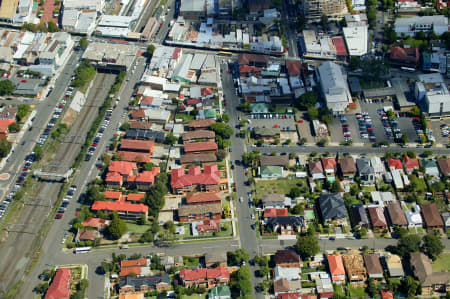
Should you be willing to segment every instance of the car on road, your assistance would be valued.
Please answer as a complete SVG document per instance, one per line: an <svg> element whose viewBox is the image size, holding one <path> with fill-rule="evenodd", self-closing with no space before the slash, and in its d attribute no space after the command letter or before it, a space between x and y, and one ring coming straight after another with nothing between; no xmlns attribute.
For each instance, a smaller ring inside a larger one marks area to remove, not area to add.
<svg viewBox="0 0 450 299"><path fill-rule="evenodd" d="M63 216L63 214L59 213L55 215L55 219L61 219Z"/></svg>

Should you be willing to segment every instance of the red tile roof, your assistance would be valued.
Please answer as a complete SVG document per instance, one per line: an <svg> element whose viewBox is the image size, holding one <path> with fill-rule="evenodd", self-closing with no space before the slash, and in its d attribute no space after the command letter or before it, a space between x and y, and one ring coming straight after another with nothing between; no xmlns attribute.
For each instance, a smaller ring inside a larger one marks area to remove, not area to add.
<svg viewBox="0 0 450 299"><path fill-rule="evenodd" d="M119 276L123 277L124 276L130 276L128 275L133 274L137 275L141 274L141 267L137 266L135 267L131 267L121 268L119 275Z"/></svg>
<svg viewBox="0 0 450 299"><path fill-rule="evenodd" d="M213 230L217 230L216 231L220 230L220 219L219 221L211 220L204 220L202 224L197 225L197 231L200 232L205 232Z"/></svg>
<svg viewBox="0 0 450 299"><path fill-rule="evenodd" d="M45 295L44 299L52 299L69 298L70 295L69 290L70 283L72 272L70 269L64 268L59 268L54 277Z"/></svg>
<svg viewBox="0 0 450 299"><path fill-rule="evenodd" d="M211 165L206 165L202 174L200 166L196 166L190 167L186 175L184 168L173 169L171 173L171 188L180 188L191 185L195 184L210 185L219 184L220 180L220 173L216 164Z"/></svg>
<svg viewBox="0 0 450 299"><path fill-rule="evenodd" d="M419 162L417 158L411 158L405 155L403 158L403 162L405 166L406 169L412 169L419 168Z"/></svg>
<svg viewBox="0 0 450 299"><path fill-rule="evenodd" d="M122 182L123 179L121 175L117 172L108 172L106 176L105 182Z"/></svg>
<svg viewBox="0 0 450 299"><path fill-rule="evenodd" d="M126 198L126 201L143 201L145 197L145 194L143 193L129 193Z"/></svg>
<svg viewBox="0 0 450 299"><path fill-rule="evenodd" d="M17 122L14 120L0 120L0 126L3 127L7 127L11 124Z"/></svg>
<svg viewBox="0 0 450 299"><path fill-rule="evenodd" d="M324 157L320 160L322 160L322 164L324 169L327 170L336 170L337 163L335 158L332 158Z"/></svg>
<svg viewBox="0 0 450 299"><path fill-rule="evenodd" d="M88 217L81 223L83 227L89 227L101 229L105 228L108 225L109 221L104 219L92 217Z"/></svg>
<svg viewBox="0 0 450 299"><path fill-rule="evenodd" d="M214 151L218 149L218 145L215 142L211 141L207 141L203 142L194 142L188 143L184 145L184 151L187 153L203 151Z"/></svg>
<svg viewBox="0 0 450 299"><path fill-rule="evenodd" d="M387 226L387 222L385 217L383 208L379 206L375 207L370 207L368 208L369 216L373 226L376 227L383 227Z"/></svg>
<svg viewBox="0 0 450 299"><path fill-rule="evenodd" d="M189 122L188 125L190 127L196 129L194 128L199 128L208 127L215 123L216 121L213 119L201 119L197 120L194 120Z"/></svg>
<svg viewBox="0 0 450 299"><path fill-rule="evenodd" d="M403 167L401 161L398 159L389 158L388 160L388 164L390 168L401 170L403 169Z"/></svg>
<svg viewBox="0 0 450 299"><path fill-rule="evenodd" d="M380 290L382 291L380 291L381 297L383 299L394 299L394 298L393 294L389 291Z"/></svg>
<svg viewBox="0 0 450 299"><path fill-rule="evenodd" d="M146 163L151 162L151 154L147 153L134 152L130 151L118 151L117 154L119 160L122 161L133 162L142 163Z"/></svg>
<svg viewBox="0 0 450 299"><path fill-rule="evenodd" d="M188 99L187 101L186 99L186 104L189 105L196 105L200 103L201 103L203 102L199 99Z"/></svg>
<svg viewBox="0 0 450 299"><path fill-rule="evenodd" d="M250 73L257 73L261 72L261 69L253 66L244 65L240 65L242 66L239 66L239 71L241 74Z"/></svg>
<svg viewBox="0 0 450 299"><path fill-rule="evenodd" d="M130 124L130 128L133 129L143 129L148 130L152 128L153 123L144 121L131 121Z"/></svg>
<svg viewBox="0 0 450 299"><path fill-rule="evenodd" d="M146 118L145 109L136 109L138 110L134 110L131 114L131 118L133 119L137 119Z"/></svg>
<svg viewBox="0 0 450 299"><path fill-rule="evenodd" d="M299 61L291 61L287 60L286 63L286 67L289 75L292 76L297 76L301 74L301 62Z"/></svg>
<svg viewBox="0 0 450 299"><path fill-rule="evenodd" d="M160 169L159 167L154 167L153 166L152 171L144 171L138 174L135 181L137 182L135 183L153 183L155 179L155 176L159 173Z"/></svg>
<svg viewBox="0 0 450 299"><path fill-rule="evenodd" d="M270 218L282 216L288 216L288 212L287 208L279 208L281 209L273 208L266 208L264 211L264 218Z"/></svg>
<svg viewBox="0 0 450 299"><path fill-rule="evenodd" d="M328 255L328 261L330 272L333 275L345 275L345 271L343 263L342 256L339 254L331 254L333 255Z"/></svg>
<svg viewBox="0 0 450 299"><path fill-rule="evenodd" d="M134 267L142 267L147 266L148 262L146 259L137 259L135 260L125 260L121 261L121 265L120 263L121 268Z"/></svg>
<svg viewBox="0 0 450 299"><path fill-rule="evenodd" d="M131 175L133 170L136 169L136 163L132 162L122 161L112 161L109 166L108 169L109 172L116 172L120 174L121 175Z"/></svg>
<svg viewBox="0 0 450 299"><path fill-rule="evenodd" d="M150 154L153 150L154 146L154 141L150 140L142 140L126 139L122 139L120 147L121 150L136 151L148 151Z"/></svg>
<svg viewBox="0 0 450 299"><path fill-rule="evenodd" d="M106 199L111 200L121 200L122 196L122 193L117 191L104 191L104 196L105 194Z"/></svg>
<svg viewBox="0 0 450 299"><path fill-rule="evenodd" d="M175 48L173 53L172 55L172 59L176 59L174 60L178 59L181 54L181 50L183 49L180 48Z"/></svg>
<svg viewBox="0 0 450 299"><path fill-rule="evenodd" d="M89 240L93 241L97 238L101 237L100 236L99 232L96 230L89 230L81 229L78 234L78 239L81 240Z"/></svg>
<svg viewBox="0 0 450 299"><path fill-rule="evenodd" d="M403 48L399 46L392 46L390 50L390 59L404 61L417 63L419 60L419 49L417 48Z"/></svg>
<svg viewBox="0 0 450 299"><path fill-rule="evenodd" d="M202 88L201 91L201 95L204 96L210 95L213 94L214 91L213 88Z"/></svg>
<svg viewBox="0 0 450 299"><path fill-rule="evenodd" d="M195 192L191 193L186 194L186 202L187 204L191 204L207 202L221 201L221 193L219 192Z"/></svg>
<svg viewBox="0 0 450 299"><path fill-rule="evenodd" d="M123 202L122 202L95 201L91 208L91 209L95 211L100 210L117 211L132 212L136 212L136 213L140 212L145 213L148 211L148 206L147 206L143 204L134 204Z"/></svg>
<svg viewBox="0 0 450 299"><path fill-rule="evenodd" d="M154 97L149 96L145 96L141 99L140 104L143 105L151 105L153 103L154 99Z"/></svg>
<svg viewBox="0 0 450 299"><path fill-rule="evenodd" d="M333 36L332 41L335 46L336 50L336 54L339 56L348 56L348 54L346 46L344 40L342 36L337 36L339 37L334 37Z"/></svg>
<svg viewBox="0 0 450 299"><path fill-rule="evenodd" d="M323 173L323 169L322 165L320 161L312 161L308 163L309 169L309 170L311 174L322 173Z"/></svg>
<svg viewBox="0 0 450 299"><path fill-rule="evenodd" d="M185 269L181 270L179 274L179 275L182 280L195 281L199 281L197 280L203 281L209 279L230 278L230 272L224 267L216 267L218 268L210 269L202 268L193 270Z"/></svg>

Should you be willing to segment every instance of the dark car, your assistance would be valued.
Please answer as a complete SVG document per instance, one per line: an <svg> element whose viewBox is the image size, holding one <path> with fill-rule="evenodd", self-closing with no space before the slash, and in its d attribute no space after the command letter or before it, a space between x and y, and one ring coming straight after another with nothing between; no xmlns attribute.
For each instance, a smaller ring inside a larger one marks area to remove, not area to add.
<svg viewBox="0 0 450 299"><path fill-rule="evenodd" d="M86 154L85 159L85 161L90 161L92 155L88 154Z"/></svg>

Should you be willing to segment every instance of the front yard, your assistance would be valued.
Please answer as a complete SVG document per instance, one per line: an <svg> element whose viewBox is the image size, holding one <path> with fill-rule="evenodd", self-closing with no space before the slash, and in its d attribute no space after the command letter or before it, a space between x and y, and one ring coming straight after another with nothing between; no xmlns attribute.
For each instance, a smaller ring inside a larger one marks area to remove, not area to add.
<svg viewBox="0 0 450 299"><path fill-rule="evenodd" d="M434 272L447 271L450 269L450 253L443 253L435 262L434 260L432 267Z"/></svg>
<svg viewBox="0 0 450 299"><path fill-rule="evenodd" d="M286 178L285 179L267 180L257 180L256 185L256 191L258 198L263 194L270 194L274 193L279 194L288 194L291 189L296 186L300 187L300 188L304 194L309 193L309 188L308 188L306 179L302 178L294 178L290 179Z"/></svg>

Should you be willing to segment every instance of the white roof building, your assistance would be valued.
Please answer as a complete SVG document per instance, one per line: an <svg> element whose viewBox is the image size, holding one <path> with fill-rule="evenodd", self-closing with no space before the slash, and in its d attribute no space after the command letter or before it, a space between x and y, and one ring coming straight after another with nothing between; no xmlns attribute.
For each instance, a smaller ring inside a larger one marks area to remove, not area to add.
<svg viewBox="0 0 450 299"><path fill-rule="evenodd" d="M417 205L415 205L412 209L411 211L406 211L405 213L408 223L408 227L413 227L411 228L418 227L422 227L423 223L423 222L420 211L420 207Z"/></svg>
<svg viewBox="0 0 450 299"><path fill-rule="evenodd" d="M305 53L305 57L319 58L336 59L336 48L331 38L327 36L319 37L315 34L317 33L313 30L303 30L303 37Z"/></svg>
<svg viewBox="0 0 450 299"><path fill-rule="evenodd" d="M381 175L385 173L386 172L384 164L382 162L380 157L375 156L370 158L370 163L373 169L374 169L375 175Z"/></svg>
<svg viewBox="0 0 450 299"><path fill-rule="evenodd" d="M284 267L276 266L274 270L274 281L276 281L280 279L286 279L290 281L292 280L296 280L301 278L300 273L301 272L300 268L296 267Z"/></svg>
<svg viewBox="0 0 450 299"><path fill-rule="evenodd" d="M368 25L361 25L359 26L344 27L343 30L344 38L347 46L348 52L350 56L362 56L368 53Z"/></svg>
<svg viewBox="0 0 450 299"><path fill-rule="evenodd" d="M397 190L401 190L405 187L404 186L402 178L402 173L400 170L396 169L392 170L391 171L392 177L394 185L394 186L396 189Z"/></svg>
<svg viewBox="0 0 450 299"><path fill-rule="evenodd" d="M334 113L340 113L344 112L350 102L352 102L350 92L346 80L343 75L340 66L332 62L328 61L321 64L317 69L317 75L320 81L321 85L321 89L326 101L328 108Z"/></svg>
<svg viewBox="0 0 450 299"><path fill-rule="evenodd" d="M72 9L83 10L96 10L97 12L101 12L105 4L105 0L64 0L63 4L64 10Z"/></svg>
<svg viewBox="0 0 450 299"><path fill-rule="evenodd" d="M440 15L435 15L433 16L417 16L406 18L397 18L395 21L394 28L395 32L399 35L414 36L416 33L421 31L428 32L432 30L438 35L440 35L449 30L448 19L446 16Z"/></svg>

